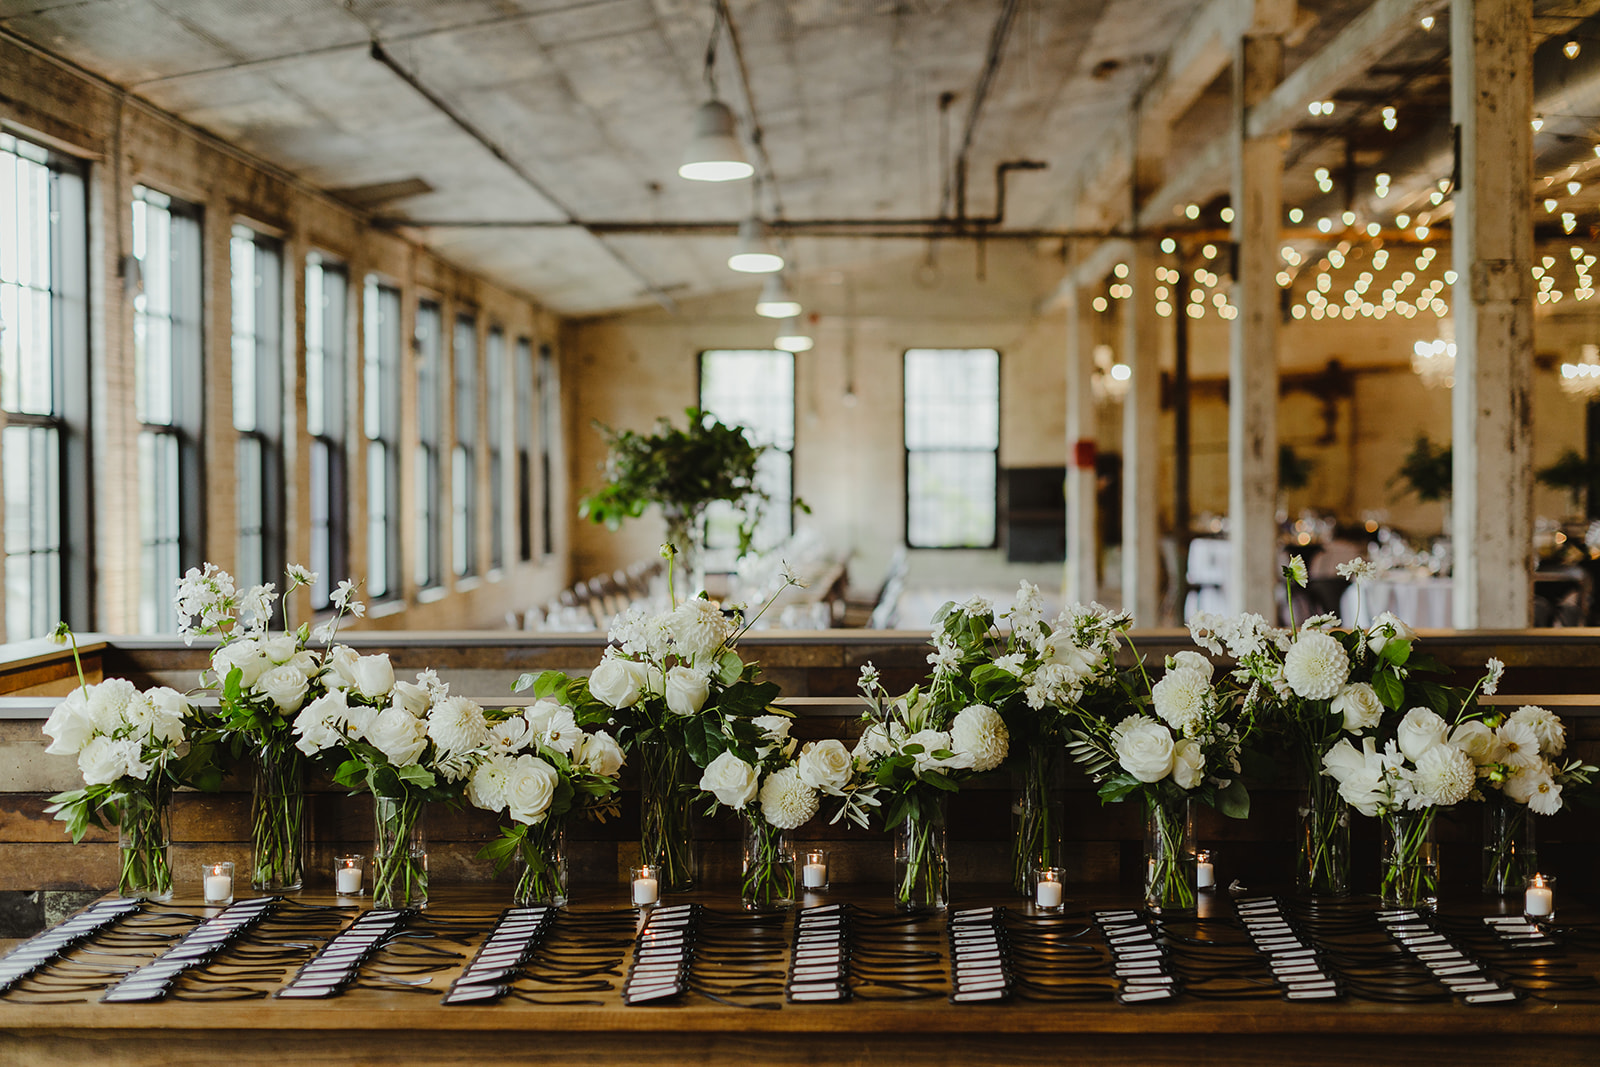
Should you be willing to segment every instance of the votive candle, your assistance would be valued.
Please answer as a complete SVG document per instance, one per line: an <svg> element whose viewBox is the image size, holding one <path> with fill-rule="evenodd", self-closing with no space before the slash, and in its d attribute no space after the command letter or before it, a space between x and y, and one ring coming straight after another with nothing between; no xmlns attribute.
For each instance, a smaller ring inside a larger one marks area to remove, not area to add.
<svg viewBox="0 0 1600 1067"><path fill-rule="evenodd" d="M1553 893L1553 878L1536 873L1528 882L1525 894L1524 914L1528 919L1552 919L1555 913Z"/></svg>
<svg viewBox="0 0 1600 1067"><path fill-rule="evenodd" d="M631 887L632 903L636 906L647 906L656 904L659 899L660 871L656 865L642 865L631 869Z"/></svg>
<svg viewBox="0 0 1600 1067"><path fill-rule="evenodd" d="M358 854L339 856L334 863L335 893L342 896L358 896L363 894L363 867L362 856Z"/></svg>
<svg viewBox="0 0 1600 1067"><path fill-rule="evenodd" d="M233 886L234 866L233 862L205 863L202 874L204 902L208 905L227 905L232 903L234 898Z"/></svg>
<svg viewBox="0 0 1600 1067"><path fill-rule="evenodd" d="M1042 910L1057 910L1062 907L1064 899L1064 869L1057 867L1043 867L1035 870L1035 904Z"/></svg>
<svg viewBox="0 0 1600 1067"><path fill-rule="evenodd" d="M802 877L802 887L807 890L825 890L829 884L828 857L826 850L813 849L803 852Z"/></svg>
<svg viewBox="0 0 1600 1067"><path fill-rule="evenodd" d="M1205 889L1214 888L1216 884L1214 865L1210 850L1199 850L1197 854L1196 875L1196 888Z"/></svg>

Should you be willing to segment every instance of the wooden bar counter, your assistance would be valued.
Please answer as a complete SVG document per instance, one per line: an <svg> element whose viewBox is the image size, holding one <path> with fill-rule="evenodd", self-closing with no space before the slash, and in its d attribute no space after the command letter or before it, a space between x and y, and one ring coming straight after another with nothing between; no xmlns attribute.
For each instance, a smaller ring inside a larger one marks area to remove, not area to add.
<svg viewBox="0 0 1600 1067"><path fill-rule="evenodd" d="M439 1001L460 965L432 976L424 991L359 987L328 1000L166 1001L149 1005L99 1004L99 991L78 1003L31 1004L0 996L0 1063L46 1067L95 1063L127 1065L304 1064L547 1064L579 1065L730 1064L1027 1064L1087 1061L1110 1064L1344 1064L1516 1062L1541 1065L1600 1063L1600 1007L1524 1000L1512 1004L1469 1006L1456 1002L1397 1006L1351 998L1318 1006L1275 999L1227 1002L1180 997L1169 1006L1011 1003L957 1006L945 998L818 1005L781 1004L775 1011L726 1006L691 992L670 1006L624 1006L616 989L584 998L599 1002L555 1007L508 999L485 1006L444 1007ZM425 914L492 919L506 904L505 890L487 887L438 888ZM608 886L578 893L579 913L624 906L625 888ZM887 887L849 887L826 897L885 911ZM1127 894L1074 892L1068 910L1131 906ZM999 893L960 893L957 905L1018 902ZM1575 950L1567 958L1593 979L1600 954ZM738 903L723 893L685 896L724 911ZM1445 914L1470 917L1483 912L1466 905L1452 912L1447 902ZM306 894L306 903L333 903L330 897ZM176 910L202 912L179 898Z"/></svg>

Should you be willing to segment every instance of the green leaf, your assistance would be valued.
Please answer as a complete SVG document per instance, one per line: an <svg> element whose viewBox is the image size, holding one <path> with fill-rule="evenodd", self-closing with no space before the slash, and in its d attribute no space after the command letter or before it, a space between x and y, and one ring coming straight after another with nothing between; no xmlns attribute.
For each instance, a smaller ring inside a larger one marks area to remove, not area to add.
<svg viewBox="0 0 1600 1067"><path fill-rule="evenodd" d="M410 764L393 770L400 781L417 785L423 788L429 788L436 784L436 777L432 771L419 765Z"/></svg>
<svg viewBox="0 0 1600 1067"><path fill-rule="evenodd" d="M1398 710L1404 700L1404 687L1400 680L1392 672L1380 670L1374 674L1372 682L1374 690L1382 703L1390 709Z"/></svg>
<svg viewBox="0 0 1600 1067"><path fill-rule="evenodd" d="M1397 667L1405 665L1410 658L1412 647L1410 641L1398 640L1390 640L1385 643L1380 657L1383 661L1391 663Z"/></svg>
<svg viewBox="0 0 1600 1067"><path fill-rule="evenodd" d="M512 693L518 693L527 689L535 683L535 676L526 672L519 675L514 681L511 687Z"/></svg>
<svg viewBox="0 0 1600 1067"><path fill-rule="evenodd" d="M1130 774L1120 773L1107 778L1100 786L1098 794L1103 803L1111 803L1120 802L1132 793L1140 789L1146 784Z"/></svg>
<svg viewBox="0 0 1600 1067"><path fill-rule="evenodd" d="M366 765L358 760L353 759L342 762L335 772L334 777L335 783L348 788L356 789L364 787L366 775Z"/></svg>
<svg viewBox="0 0 1600 1067"><path fill-rule="evenodd" d="M921 781L939 790L952 793L959 792L959 785L954 781L939 771L929 771L922 777Z"/></svg>
<svg viewBox="0 0 1600 1067"><path fill-rule="evenodd" d="M717 678L725 686L731 686L739 681L745 669L745 665L741 658L736 651L730 649L725 651L718 662L719 669Z"/></svg>
<svg viewBox="0 0 1600 1067"><path fill-rule="evenodd" d="M1217 791L1214 804L1217 811L1227 817L1238 819L1248 818L1250 811L1250 797L1242 780L1236 778L1224 789Z"/></svg>

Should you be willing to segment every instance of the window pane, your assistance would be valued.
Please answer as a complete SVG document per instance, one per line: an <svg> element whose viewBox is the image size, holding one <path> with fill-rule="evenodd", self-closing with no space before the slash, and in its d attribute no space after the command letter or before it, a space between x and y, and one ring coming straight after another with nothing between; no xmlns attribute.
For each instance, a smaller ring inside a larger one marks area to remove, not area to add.
<svg viewBox="0 0 1600 1067"><path fill-rule="evenodd" d="M240 590L265 582L262 476L263 449L260 439L253 435L243 435L238 438L236 453L238 543L238 555L235 577Z"/></svg>
<svg viewBox="0 0 1600 1067"><path fill-rule="evenodd" d="M389 526L391 519L388 474L388 449L384 442L376 441L367 445L368 513L368 592L374 598L381 598L391 595L390 577L391 569Z"/></svg>
<svg viewBox="0 0 1600 1067"><path fill-rule="evenodd" d="M6 510L4 542L7 590L7 640L19 640L46 635L61 616L60 555L60 438L57 429L38 426L7 426L0 437Z"/></svg>
<svg viewBox="0 0 1600 1067"><path fill-rule="evenodd" d="M993 349L915 349L907 351L904 364L907 519L907 543L914 547L985 547L994 543L996 530L996 477L999 413L999 356Z"/></svg>
<svg viewBox="0 0 1600 1067"><path fill-rule="evenodd" d="M756 483L771 498L755 533L755 547L769 550L792 534L792 454L794 446L794 354L778 350L715 350L702 353L700 405L728 425L741 426L753 444L772 446L758 463ZM740 514L724 503L707 510L707 548L737 549ZM708 566L733 566L733 552L711 557Z"/></svg>
<svg viewBox="0 0 1600 1067"><path fill-rule="evenodd" d="M538 463L540 527L542 551L548 555L555 550L554 482L554 443L559 437L559 382L557 368L553 354L548 345L540 345L537 379L539 409L538 413L539 459Z"/></svg>
<svg viewBox="0 0 1600 1067"><path fill-rule="evenodd" d="M143 633L173 632L177 627L172 600L180 570L179 447L176 436L163 432L146 431L139 435L140 519L141 541L140 628Z"/></svg>
<svg viewBox="0 0 1600 1067"><path fill-rule="evenodd" d="M504 495L502 458L504 447L504 423L503 412L507 394L505 376L505 341L503 332L495 327L488 335L485 354L485 378L486 382L485 423L487 444L490 541L489 567L497 569L504 564Z"/></svg>
<svg viewBox="0 0 1600 1067"><path fill-rule="evenodd" d="M477 333L475 320L469 316L457 316L453 342L455 447L452 454L452 566L457 577L476 573L477 507L477 447L479 406Z"/></svg>
<svg viewBox="0 0 1600 1067"><path fill-rule="evenodd" d="M440 545L443 539L441 503L438 498L441 399L440 380L442 357L441 314L437 303L420 302L416 317L417 375L417 420L419 440L414 479L414 494L418 553L414 570L417 584L424 588L437 585L441 578Z"/></svg>
<svg viewBox="0 0 1600 1067"><path fill-rule="evenodd" d="M363 422L367 439L368 543L368 591L374 598L399 596L401 583L398 514L401 319L399 291L368 276L364 291Z"/></svg>
<svg viewBox="0 0 1600 1067"><path fill-rule="evenodd" d="M515 477L517 518L518 560L529 561L533 557L532 503L532 473L531 450L534 424L537 418L534 408L534 370L531 343L526 339L518 339L515 350L515 383L513 417L516 439Z"/></svg>

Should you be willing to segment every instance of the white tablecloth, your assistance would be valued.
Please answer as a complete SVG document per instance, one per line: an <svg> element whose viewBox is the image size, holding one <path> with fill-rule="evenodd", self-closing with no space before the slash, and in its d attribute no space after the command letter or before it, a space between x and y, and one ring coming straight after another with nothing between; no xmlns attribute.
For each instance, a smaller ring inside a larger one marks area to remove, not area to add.
<svg viewBox="0 0 1600 1067"><path fill-rule="evenodd" d="M1229 614L1231 601L1230 590L1231 542L1222 538L1196 538L1190 542L1186 571L1190 589L1184 607L1184 622L1188 621L1198 613Z"/></svg>
<svg viewBox="0 0 1600 1067"><path fill-rule="evenodd" d="M1453 629L1453 587L1451 578L1400 576L1362 583L1360 611L1357 618L1357 589L1353 584L1341 598L1341 615L1346 626L1369 627L1376 616L1388 610L1410 626L1420 629Z"/></svg>

